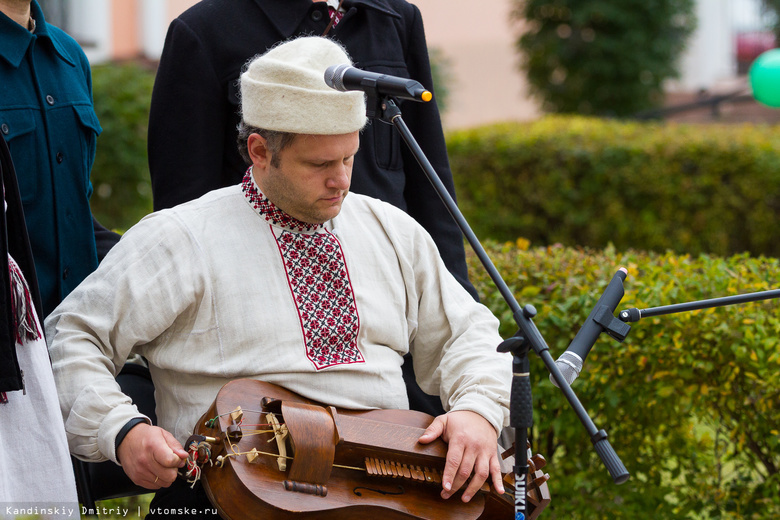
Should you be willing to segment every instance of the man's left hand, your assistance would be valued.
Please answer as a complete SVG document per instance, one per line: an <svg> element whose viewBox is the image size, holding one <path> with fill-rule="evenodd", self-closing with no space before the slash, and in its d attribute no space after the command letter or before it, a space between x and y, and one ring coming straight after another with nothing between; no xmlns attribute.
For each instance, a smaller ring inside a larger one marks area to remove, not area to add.
<svg viewBox="0 0 780 520"><path fill-rule="evenodd" d="M418 441L425 445L440 437L448 444L446 463L442 478L442 498L447 499L460 489L468 479L472 477L462 496L464 502L469 502L489 476L494 487L499 494L504 492L501 472L497 449L497 433L491 424L479 414L469 411L455 411L436 417Z"/></svg>

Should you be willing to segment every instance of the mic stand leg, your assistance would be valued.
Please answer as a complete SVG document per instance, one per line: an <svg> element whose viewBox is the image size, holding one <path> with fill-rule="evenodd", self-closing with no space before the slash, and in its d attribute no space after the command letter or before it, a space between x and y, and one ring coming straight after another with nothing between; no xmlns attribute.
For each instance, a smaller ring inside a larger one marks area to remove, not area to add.
<svg viewBox="0 0 780 520"><path fill-rule="evenodd" d="M532 427L533 420L531 387L530 378L530 365L528 354L531 345L522 337L516 336L506 340L500 344L497 350L501 352L511 352L513 356L513 373L510 400L510 426L515 428L515 463L513 468L515 480L515 520L524 520L526 513L527 480L528 468L526 454L528 435L528 429Z"/></svg>

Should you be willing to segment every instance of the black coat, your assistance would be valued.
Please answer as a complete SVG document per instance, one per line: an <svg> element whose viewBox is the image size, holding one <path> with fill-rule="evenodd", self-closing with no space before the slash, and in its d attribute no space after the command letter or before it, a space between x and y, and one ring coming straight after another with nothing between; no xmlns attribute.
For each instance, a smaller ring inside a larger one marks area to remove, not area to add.
<svg viewBox="0 0 780 520"><path fill-rule="evenodd" d="M14 321L11 303L11 289L8 260L8 252L15 259L27 282L38 317L43 315L31 249L27 233L22 205L15 172L8 147L4 139L0 136L0 168L7 206L0 219L0 241L4 248L0 255L0 285L2 289L0 296L0 392L22 390L22 380L16 353L16 333L13 325Z"/></svg>
<svg viewBox="0 0 780 520"><path fill-rule="evenodd" d="M200 2L173 21L169 28L154 87L150 117L148 147L155 211L199 197L210 190L239 183L247 167L237 152L236 127L239 121L239 75L247 61L280 41L302 34L321 35L329 21L327 4L308 0L206 0ZM374 119L361 134L361 148L355 159L351 190L386 201L406 211L431 234L447 267L476 298L476 292L468 280L462 234L394 127ZM371 71L415 79L433 92L431 72L421 15L417 7L402 0L344 0L345 16L329 35L345 46L356 67ZM438 108L435 103L403 102L401 106L403 118L450 193L455 195Z"/></svg>

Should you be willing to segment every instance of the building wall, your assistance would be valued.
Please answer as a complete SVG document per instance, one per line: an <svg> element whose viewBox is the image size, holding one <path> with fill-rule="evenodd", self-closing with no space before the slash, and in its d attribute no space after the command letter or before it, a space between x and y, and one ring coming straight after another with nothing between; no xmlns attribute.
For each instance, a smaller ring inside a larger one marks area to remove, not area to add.
<svg viewBox="0 0 780 520"><path fill-rule="evenodd" d="M141 45L141 33L138 29L139 17L139 3L134 0L110 0L111 54L113 59L126 59L138 56Z"/></svg>
<svg viewBox="0 0 780 520"><path fill-rule="evenodd" d="M114 47L112 43L112 31L113 27L112 16L112 1L94 0L80 0L67 2L67 14L68 26L63 28L80 43L91 63L95 63L109 60L113 58L112 51ZM131 27L135 28L135 23L131 22Z"/></svg>
<svg viewBox="0 0 780 520"><path fill-rule="evenodd" d="M164 41L168 26L171 20L177 16L178 12L173 13L169 8L170 2L163 0L141 0L141 13L139 22L141 26L139 32L141 35L140 53L145 57L153 59L159 59L164 45Z"/></svg>
<svg viewBox="0 0 780 520"><path fill-rule="evenodd" d="M720 83L734 78L736 69L735 44L732 17L735 0L703 0L696 3L697 29L688 41L688 47L681 60L680 68L681 76L678 80L669 82L667 90L673 92L695 92L701 90L711 89Z"/></svg>
<svg viewBox="0 0 780 520"><path fill-rule="evenodd" d="M518 28L509 21L511 0L494 0L478 3L468 0L413 0L422 13L429 48L438 48L451 64L453 76L449 89L448 110L443 117L446 128L461 128L505 120L528 120L539 116L538 104L528 98L526 82L517 67L517 58L514 49L514 39Z"/></svg>

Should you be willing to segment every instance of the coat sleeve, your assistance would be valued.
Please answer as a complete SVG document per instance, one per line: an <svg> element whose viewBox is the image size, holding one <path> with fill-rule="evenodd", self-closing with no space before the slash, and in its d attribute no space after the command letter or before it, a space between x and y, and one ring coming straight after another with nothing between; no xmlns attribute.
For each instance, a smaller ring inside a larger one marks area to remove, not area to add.
<svg viewBox="0 0 780 520"><path fill-rule="evenodd" d="M440 115L436 100L428 51L421 14L417 6L412 6L412 16L407 18L407 67L410 75L434 93L434 101L427 103L404 103L404 120L450 195L455 198L454 182L448 159ZM478 294L469 280L462 233L409 149L404 144L402 150L406 181L404 197L407 203L407 212L431 234L448 269L463 287L476 299Z"/></svg>
<svg viewBox="0 0 780 520"><path fill-rule="evenodd" d="M120 238L119 234L108 229L98 222L94 216L92 219L98 258L99 262L103 260L113 246L117 244Z"/></svg>
<svg viewBox="0 0 780 520"><path fill-rule="evenodd" d="M175 19L169 27L152 93L148 135L148 155L155 211L194 199L207 192L220 187L220 178L225 140L224 131L227 115L221 102L227 97L212 64L212 57L198 35L180 19Z"/></svg>

